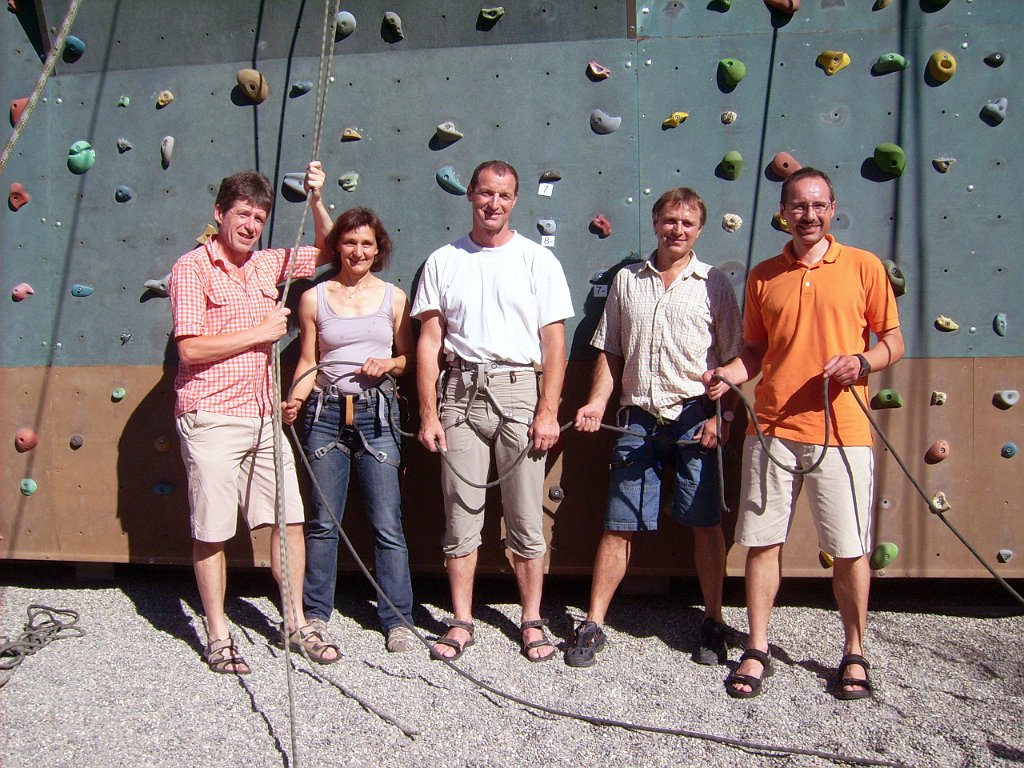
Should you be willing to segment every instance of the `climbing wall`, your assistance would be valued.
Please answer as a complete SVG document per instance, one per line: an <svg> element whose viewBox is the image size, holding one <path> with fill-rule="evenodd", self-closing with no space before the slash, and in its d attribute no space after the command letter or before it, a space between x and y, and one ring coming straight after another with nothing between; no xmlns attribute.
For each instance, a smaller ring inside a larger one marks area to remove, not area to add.
<svg viewBox="0 0 1024 768"><path fill-rule="evenodd" d="M982 540L979 548L1005 575L1024 575L1019 473L1013 471L1022 423L1013 394L1022 384L1024 347L1013 300L1021 285L1008 228L1021 219L1019 142L1013 106L1024 102L1014 44L1022 34L1015 0L808 0L791 16L755 0L639 3L522 0L499 7L477 3L357 0L328 22L334 60L320 154L330 179L325 196L336 213L359 204L379 211L396 244L390 279L410 291L429 251L465 232L470 218L463 188L479 161L500 157L518 167L522 186L513 225L549 246L564 265L578 313L567 325L571 354L563 421L587 395L592 331L614 269L651 251L650 205L669 186L693 185L708 202L709 218L697 251L729 274L740 296L748 268L780 250L788 237L777 220L781 154L831 173L837 188L836 236L877 253L906 288L899 302L909 358L871 385L891 389L877 414L930 494L945 491L954 521ZM3 191L18 183L0 217L0 253L11 298L0 304L0 371L5 393L0 425L9 438L0 484L0 556L104 561L187 562L187 504L172 417L175 353L162 283L175 259L208 227L218 181L236 170L254 167L266 172L280 192L263 241L276 246L294 243L303 211L285 184L309 159L317 103L316 82L324 25L323 4L177 0L167 3L83 2L57 66L3 173ZM609 439L569 435L551 459L548 485L564 491L546 502L554 571L588 572L601 526ZM901 550L885 572L903 575L985 575L879 449L878 536ZM0 18L0 92L4 104L29 96L69 3L23 0ZM407 452L406 516L414 568L436 571L441 517L436 461L411 444ZM686 573L691 565L671 524L635 558L641 573ZM810 525L801 525L790 549L789 573L822 574ZM236 562L266 562L265 536L237 537L229 551ZM506 570L495 520L482 558L489 569ZM928 464L924 453L938 440L947 440L946 459ZM253 92L235 77L241 69L257 70ZM358 513L348 519L361 546L367 535Z"/></svg>

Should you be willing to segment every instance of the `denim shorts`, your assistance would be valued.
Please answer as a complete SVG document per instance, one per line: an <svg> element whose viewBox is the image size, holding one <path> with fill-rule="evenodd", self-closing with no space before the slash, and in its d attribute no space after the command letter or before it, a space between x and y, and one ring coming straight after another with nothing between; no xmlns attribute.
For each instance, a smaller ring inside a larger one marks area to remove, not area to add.
<svg viewBox="0 0 1024 768"><path fill-rule="evenodd" d="M658 424L654 416L639 407L630 407L620 410L618 425L648 436L621 435L613 448L609 493L605 524L608 530L629 532L657 530L661 499L661 482L667 461L674 460L675 482L671 515L679 522L690 527L713 527L721 523L721 510L716 450L703 450L700 445L678 444L680 439L692 439L709 415L704 398L693 398L685 403L683 410L675 421Z"/></svg>

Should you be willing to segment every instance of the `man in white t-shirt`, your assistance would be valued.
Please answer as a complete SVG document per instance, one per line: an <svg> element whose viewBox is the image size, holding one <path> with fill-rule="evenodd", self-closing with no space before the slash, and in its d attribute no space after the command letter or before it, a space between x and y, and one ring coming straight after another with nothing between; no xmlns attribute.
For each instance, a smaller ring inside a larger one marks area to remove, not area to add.
<svg viewBox="0 0 1024 768"><path fill-rule="evenodd" d="M416 357L421 426L417 439L430 451L443 453L442 482L446 516L444 554L452 595L453 617L446 620L449 628L430 651L433 657L455 660L473 643L472 594L486 500L485 484L492 456L500 477L507 548L511 551L522 604L521 630L522 652L531 661L546 661L557 653L544 632L540 611L546 543L543 525L542 489L545 471L545 453L560 437L557 413L566 364L564 320L573 315L570 293L560 264L551 252L509 228L509 218L518 196L518 175L512 165L490 160L476 167L467 191L473 214L471 233L433 252L424 266L411 313L422 322ZM529 448L524 460L516 466L517 458Z"/></svg>

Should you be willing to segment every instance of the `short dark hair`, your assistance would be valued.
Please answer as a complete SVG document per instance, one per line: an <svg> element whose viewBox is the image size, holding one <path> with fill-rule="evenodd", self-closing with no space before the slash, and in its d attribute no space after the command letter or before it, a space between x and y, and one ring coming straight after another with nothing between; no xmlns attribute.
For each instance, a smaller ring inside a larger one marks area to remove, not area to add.
<svg viewBox="0 0 1024 768"><path fill-rule="evenodd" d="M477 185L480 174L485 170L489 170L501 177L511 174L515 181L515 195L518 196L519 186L519 177L517 171L513 166L506 162L498 160L489 160L478 165L473 173L468 187L468 191L472 191Z"/></svg>
<svg viewBox="0 0 1024 768"><path fill-rule="evenodd" d="M273 188L268 178L263 173L253 170L236 173L223 179L218 190L215 204L223 214L231 209L236 203L242 200L250 202L257 207L269 212L272 206L274 198Z"/></svg>
<svg viewBox="0 0 1024 768"><path fill-rule="evenodd" d="M324 249L331 254L332 260L340 269L340 260L337 253L338 245L343 236L347 233L365 226L369 227L374 231L378 252L370 269L371 273L386 270L389 265L393 247L391 239L378 215L370 209L362 207L348 209L337 218L325 240Z"/></svg>
<svg viewBox="0 0 1024 768"><path fill-rule="evenodd" d="M790 174L783 182L781 190L780 203L785 205L789 197L790 191L795 183L803 179L810 178L819 178L825 182L829 191L830 201L834 203L835 197L833 184L828 175L824 172L809 166L805 166Z"/></svg>
<svg viewBox="0 0 1024 768"><path fill-rule="evenodd" d="M700 224L702 228L706 224L707 214L706 204L699 194L690 187L679 187L667 191L660 196L652 208L652 219L656 221L663 209L671 205L689 205L697 207L700 213Z"/></svg>

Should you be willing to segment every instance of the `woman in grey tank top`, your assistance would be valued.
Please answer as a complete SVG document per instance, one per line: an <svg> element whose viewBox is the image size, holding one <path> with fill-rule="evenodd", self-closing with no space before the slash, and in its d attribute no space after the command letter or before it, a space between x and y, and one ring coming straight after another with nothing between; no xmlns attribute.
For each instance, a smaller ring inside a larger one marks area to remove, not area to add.
<svg viewBox="0 0 1024 768"><path fill-rule="evenodd" d="M281 407L284 423L293 423L303 410L303 447L323 496L314 490L312 512L306 524L306 562L304 601L307 618L325 632L334 606L340 524L345 510L349 480L353 470L358 477L368 519L375 535L375 574L382 591L398 612L379 599L377 612L387 637L386 648L393 652L411 650L417 644L412 630L412 592L407 549L401 518L399 477L400 439L391 422L398 419L398 408L389 376L400 376L415 359L408 298L402 290L374 275L388 266L393 245L378 216L367 208L354 208L342 214L334 224L324 246L333 256L338 272L302 295L299 306L301 350L290 399ZM317 375L302 375L319 364Z"/></svg>

